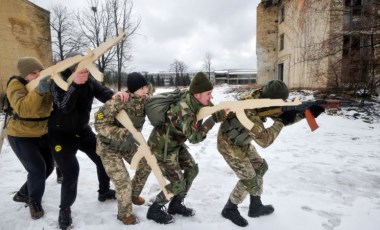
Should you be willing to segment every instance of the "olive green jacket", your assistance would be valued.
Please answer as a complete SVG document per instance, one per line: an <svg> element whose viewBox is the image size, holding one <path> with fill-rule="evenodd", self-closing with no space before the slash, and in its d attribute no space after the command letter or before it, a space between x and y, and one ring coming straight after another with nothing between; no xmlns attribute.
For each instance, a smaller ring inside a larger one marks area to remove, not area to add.
<svg viewBox="0 0 380 230"><path fill-rule="evenodd" d="M20 118L48 118L52 110L52 96L50 92L42 95L38 93L35 89L28 93L26 86L21 82L17 79L13 79L8 85L7 90L7 97L9 101L10 105L13 109L13 113L17 114ZM48 119L41 121L28 121L17 119L15 115L11 115L8 120L6 128L7 134L11 136L22 137L39 137L47 133L47 125Z"/></svg>

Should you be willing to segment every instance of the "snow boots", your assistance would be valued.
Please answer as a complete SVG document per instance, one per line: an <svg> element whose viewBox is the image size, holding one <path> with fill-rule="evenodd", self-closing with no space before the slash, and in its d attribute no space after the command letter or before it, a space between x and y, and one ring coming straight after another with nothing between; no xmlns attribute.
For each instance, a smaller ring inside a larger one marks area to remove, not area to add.
<svg viewBox="0 0 380 230"><path fill-rule="evenodd" d="M260 196L252 196L251 194L250 198L250 202L248 216L251 217L257 217L265 215L268 215L274 212L274 209L272 205L264 205L262 204Z"/></svg>
<svg viewBox="0 0 380 230"><path fill-rule="evenodd" d="M223 217L230 220L235 224L239 226L244 227L248 225L248 221L240 215L240 213L236 204L233 204L229 199L221 213Z"/></svg>
<svg viewBox="0 0 380 230"><path fill-rule="evenodd" d="M33 219L38 219L42 217L43 215L44 217L44 211L42 207L40 202L31 202L33 203L29 203L29 207L32 220Z"/></svg>
<svg viewBox="0 0 380 230"><path fill-rule="evenodd" d="M168 213L172 215L177 214L179 214L185 216L185 217L194 216L195 214L194 210L190 208L187 208L183 203L184 197L182 197L178 195L177 195L175 196L174 196L170 203L168 207Z"/></svg>
<svg viewBox="0 0 380 230"><path fill-rule="evenodd" d="M153 220L158 223L161 224L168 224L174 222L174 221L173 217L164 210L164 205L159 205L158 203L154 202L150 207L148 210L147 215L147 219Z"/></svg>
<svg viewBox="0 0 380 230"><path fill-rule="evenodd" d="M14 195L13 199L15 202L19 202L28 203L29 201L29 200L28 196L24 195L19 192L18 192Z"/></svg>
<svg viewBox="0 0 380 230"><path fill-rule="evenodd" d="M64 209L60 209L59 214L58 224L59 222L59 228L65 230L67 229L71 229L72 220L71 215L71 210L70 208L66 208Z"/></svg>
<svg viewBox="0 0 380 230"><path fill-rule="evenodd" d="M101 202L103 202L107 200L108 199L116 199L115 194L115 190L110 189L105 192L99 192L98 199Z"/></svg>

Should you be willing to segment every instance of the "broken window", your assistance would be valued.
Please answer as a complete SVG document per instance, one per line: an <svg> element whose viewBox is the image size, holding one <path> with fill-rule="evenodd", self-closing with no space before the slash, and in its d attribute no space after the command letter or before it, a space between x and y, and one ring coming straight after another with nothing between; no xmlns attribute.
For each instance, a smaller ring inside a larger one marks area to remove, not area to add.
<svg viewBox="0 0 380 230"><path fill-rule="evenodd" d="M284 5L280 8L279 13L279 21L280 23L284 21L285 19L285 6Z"/></svg>
<svg viewBox="0 0 380 230"><path fill-rule="evenodd" d="M284 34L282 34L281 33L280 38L279 50L283 50L284 48Z"/></svg>

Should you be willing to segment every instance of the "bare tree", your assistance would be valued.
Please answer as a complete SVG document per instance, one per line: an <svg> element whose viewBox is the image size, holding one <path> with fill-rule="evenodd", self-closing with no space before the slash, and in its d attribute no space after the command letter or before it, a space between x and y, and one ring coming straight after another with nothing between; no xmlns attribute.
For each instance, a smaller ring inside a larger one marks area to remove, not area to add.
<svg viewBox="0 0 380 230"><path fill-rule="evenodd" d="M74 51L78 51L83 44L82 44L80 36L76 36L75 30L76 26L72 13L69 12L66 6L58 4L52 8L50 26L52 30L53 57L54 61L56 62L64 59L65 55L69 53Z"/></svg>
<svg viewBox="0 0 380 230"><path fill-rule="evenodd" d="M211 72L212 58L212 54L210 52L206 52L203 66L206 72L207 73L208 73L209 80L211 80Z"/></svg>
<svg viewBox="0 0 380 230"><path fill-rule="evenodd" d="M129 41L131 37L136 31L140 24L140 18L136 22L132 22L131 18L131 14L133 6L132 1L128 0L112 0L107 2L107 11L111 16L115 31L116 36L120 35L118 29L122 29L126 33L126 37L124 40L117 44L116 49L117 76L118 90L122 89L121 88L121 76L122 70L126 62L131 60L132 57L130 53L130 45Z"/></svg>
<svg viewBox="0 0 380 230"><path fill-rule="evenodd" d="M175 76L176 78L175 85L184 85L184 80L185 74L188 68L186 64L182 61L175 59L173 63L172 63L170 67L170 71L171 71L175 72L176 76Z"/></svg>

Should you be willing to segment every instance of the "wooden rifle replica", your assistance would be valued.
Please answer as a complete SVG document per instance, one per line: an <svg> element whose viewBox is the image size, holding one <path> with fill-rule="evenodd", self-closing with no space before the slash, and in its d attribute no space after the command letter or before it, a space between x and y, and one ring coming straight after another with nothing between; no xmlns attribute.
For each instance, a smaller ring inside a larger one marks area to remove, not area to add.
<svg viewBox="0 0 380 230"><path fill-rule="evenodd" d="M249 130L253 129L254 123L249 119L248 119L244 111L246 109L253 109L270 107L279 106L296 106L301 104L299 98L296 98L292 101L287 102L281 99L250 99L238 101L226 101L222 102L217 105L213 106L208 106L201 108L197 115L197 121L201 120L220 110L228 109L232 112L236 113L236 115L242 125Z"/></svg>
<svg viewBox="0 0 380 230"><path fill-rule="evenodd" d="M39 77L29 82L26 86L29 92L34 89L38 86L40 80L49 77L62 89L66 91L73 79L77 72L86 69L90 72L93 77L99 81L103 81L103 74L99 71L94 63L97 60L106 52L119 42L125 38L125 33L120 30L118 36L110 39L103 43L93 50L89 49L88 53L84 56L78 55L65 59L41 71ZM70 67L77 64L78 64L76 69L66 81L62 79L60 73Z"/></svg>
<svg viewBox="0 0 380 230"><path fill-rule="evenodd" d="M128 130L139 144L137 152L134 155L131 162L131 169L137 169L139 161L144 157L151 168L165 196L169 200L174 195L166 190L166 182L164 177L163 177L161 169L160 169L156 158L151 151L143 136L134 126L132 122L127 114L123 109L117 114L116 118L122 125L128 129Z"/></svg>

